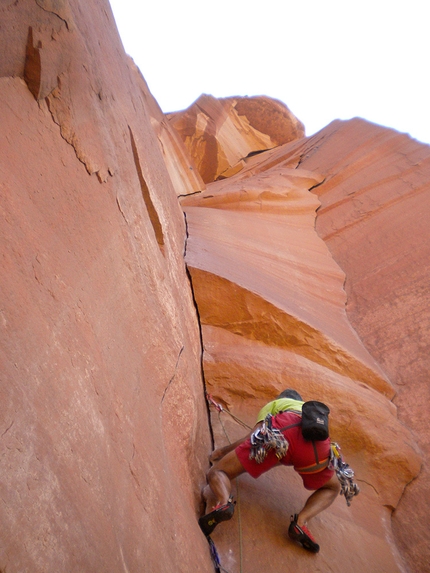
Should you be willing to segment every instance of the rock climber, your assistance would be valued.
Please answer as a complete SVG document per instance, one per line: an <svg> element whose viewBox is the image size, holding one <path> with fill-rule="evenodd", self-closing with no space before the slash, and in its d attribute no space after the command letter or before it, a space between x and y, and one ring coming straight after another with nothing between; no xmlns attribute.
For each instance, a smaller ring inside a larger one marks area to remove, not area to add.
<svg viewBox="0 0 430 573"><path fill-rule="evenodd" d="M306 525L311 519L331 505L339 494L340 485L335 472L327 467L330 456L330 438L323 441L308 441L303 438L300 427L297 423L300 419L303 401L299 393L292 389L286 389L275 400L266 404L258 414L256 425L247 436L236 442L214 450L209 460L214 464L207 473L207 484L203 490L208 512L199 519L199 524L206 537L210 535L218 523L231 519L234 512L234 503L231 497L232 480L245 472L256 478L279 464L291 466L301 475L305 489L313 491L300 512L292 516L288 531L289 537L310 552L318 553L319 547ZM274 449L269 450L261 463L257 463L256 459L249 459L252 448L251 437L262 426L267 414L272 414L272 427L278 429L293 426L281 432L289 444L284 458L278 459Z"/></svg>

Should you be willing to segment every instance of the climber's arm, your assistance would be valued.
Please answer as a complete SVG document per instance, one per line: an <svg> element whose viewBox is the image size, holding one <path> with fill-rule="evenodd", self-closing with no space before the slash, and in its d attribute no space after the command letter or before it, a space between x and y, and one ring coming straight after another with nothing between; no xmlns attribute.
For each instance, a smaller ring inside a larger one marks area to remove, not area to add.
<svg viewBox="0 0 430 573"><path fill-rule="evenodd" d="M250 432L244 437L232 443L220 448L215 449L210 456L208 460L212 463L215 463L221 459L227 454L232 451L238 446L249 438L251 435L257 428L261 427L263 422L258 422Z"/></svg>

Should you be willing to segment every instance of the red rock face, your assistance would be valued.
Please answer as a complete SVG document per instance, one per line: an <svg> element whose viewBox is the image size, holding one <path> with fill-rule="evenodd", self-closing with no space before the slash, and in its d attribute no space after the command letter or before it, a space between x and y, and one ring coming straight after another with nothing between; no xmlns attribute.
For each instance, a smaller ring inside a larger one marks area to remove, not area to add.
<svg viewBox="0 0 430 573"><path fill-rule="evenodd" d="M331 408L331 431L357 475L361 491L349 509L341 498L313 521L311 529L322 548L318 556L308 554L286 538L290 516L301 508L307 495L292 468L279 468L257 480L242 475L235 483L236 517L213 532L223 567L231 573L281 570L367 573L425 571L428 563L428 388L428 210L429 148L391 131L358 120L334 123L312 138L305 138L302 124L280 103L265 97L216 99L204 95L190 110L164 117L136 67L123 52L107 1L38 1L31 3L3 2L0 12L4 50L0 59L0 151L1 269L0 278L1 448L0 571L27 573L102 571L213 572L207 543L197 524L212 433L217 446L239 438L253 423L260 407L286 387L295 387L307 398L323 399ZM209 428L204 389L225 406L221 413L212 408ZM201 337L204 347L202 380Z"/></svg>
<svg viewBox="0 0 430 573"><path fill-rule="evenodd" d="M249 159L240 173L224 181L210 184L204 193L183 200L188 226L187 259L203 329L205 379L210 392L231 412L252 427L258 409L286 387L295 387L307 398L323 399L332 409L332 436L341 443L346 457L356 471L362 492L349 509L338 503L312 521L312 530L325 548L324 571L338 571L332 552L344 552L352 570L381 571L424 570L429 557L419 540L427 536L425 525L412 527L412 518L422 511L414 496L419 493L426 500L421 462L427 442L425 426L418 423L422 404L413 404L413 396L428 397L423 375L427 358L417 368L408 398L403 398L396 380L408 372L397 373L392 360L399 366L403 326L411 333L409 365L420 359L418 340L426 330L425 283L428 273L428 233L418 216L416 235L407 221L417 220L417 204L427 210L423 203L429 148L393 132L358 120L334 124L312 138L299 140ZM269 553L272 567L284 566L305 571L308 566L284 539L290 514L299 510L306 496L298 478L283 468L255 481L245 476L236 481L240 519L216 530L214 536L222 548L227 567L238 568L239 554L248 571L257 571ZM222 445L246 432L235 420L214 410L212 419L217 443ZM409 523L410 532L400 532L397 520ZM387 338L380 344L382 333L388 324ZM393 549L393 535L403 558ZM421 310L419 325L414 331L413 324ZM258 538L258 551L249 540ZM417 448L416 431L423 435ZM395 510L392 532L390 510ZM427 523L423 513L419 522ZM399 293L400 301L391 300Z"/></svg>
<svg viewBox="0 0 430 573"><path fill-rule="evenodd" d="M30 3L3 2L0 10L2 42L7 47L0 60L0 153L1 271L0 275L1 449L1 539L0 570L21 572L144 571L209 571L212 567L206 542L199 529L200 489L211 445L201 375L199 330L183 259L185 225L145 102L152 98L121 46L107 1Z"/></svg>
<svg viewBox="0 0 430 573"><path fill-rule="evenodd" d="M247 157L252 154L269 149L304 136L304 126L283 103L267 97L235 98L218 99L204 94L195 103L186 110L168 115L169 121L180 135L190 155L193 159L204 182L209 183L217 179L233 176L243 168Z"/></svg>
<svg viewBox="0 0 430 573"><path fill-rule="evenodd" d="M407 485L393 516L393 527L398 545L412 570L418 573L427 569L430 561L427 508L430 504L429 482L429 442L428 419L430 396L428 377L430 362L428 351L430 339L430 307L429 288L430 266L430 229L428 223L430 208L430 148L395 132L356 120L346 123L335 123L311 140L303 164L308 169L324 170L326 181L315 190L321 202L317 220L317 230L327 244L335 259L346 273L346 288L348 295L348 316L367 348L388 375L397 393L394 400L401 422L413 432L414 437L424 456L424 464L418 478ZM318 145L318 153L311 152Z"/></svg>

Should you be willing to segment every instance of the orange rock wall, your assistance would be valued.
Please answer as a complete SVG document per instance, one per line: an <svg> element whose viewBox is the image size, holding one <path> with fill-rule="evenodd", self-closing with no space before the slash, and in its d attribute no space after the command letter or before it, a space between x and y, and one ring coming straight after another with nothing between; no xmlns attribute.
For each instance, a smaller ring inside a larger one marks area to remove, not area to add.
<svg viewBox="0 0 430 573"><path fill-rule="evenodd" d="M175 193L192 191L194 183L189 179L180 191L174 188L161 151L153 102L146 85L122 48L107 0L49 2L40 0L33 2L2 2L0 9L2 48L0 59L0 210L1 214L0 331L1 538L0 571L26 573L136 571L212 571L207 544L198 527L200 492L211 444L201 374L199 329L183 258L186 226ZM183 166L184 149L175 161Z"/></svg>
<svg viewBox="0 0 430 573"><path fill-rule="evenodd" d="M416 341L427 331L425 280L428 276L427 231L417 205L428 211L421 199L427 188L428 148L396 133L358 120L331 125L313 138L302 138L248 159L239 173L225 180L209 184L205 193L182 199L189 233L186 255L203 330L205 383L215 399L251 427L259 408L286 387L295 387L307 398L323 399L332 410L332 437L341 443L347 459L356 471L361 493L347 509L340 500L313 521L312 530L323 547L316 560L322 571L342 571L347 560L350 571L424 571L428 553L421 540L428 538L425 516L413 490L426 500L425 471L421 467L427 440L424 425L409 423L419 416L428 386L421 382L428 360L418 353L412 355L422 361L410 386L408 416L402 415L403 400L395 380L407 374L385 366L401 353L403 324ZM235 483L240 515L212 535L222 548L227 570L239 571L241 561L248 572L259 569L270 552L272 567L308 571L307 557L285 539L290 515L299 510L306 496L298 478L282 468L255 481L243 475ZM222 445L247 432L232 418L213 409L212 420L217 444ZM391 335L376 352L371 340L381 340L381 329L392 320ZM398 291L390 287L391 266L395 272ZM410 533L400 532L400 521L410 523ZM417 234L408 229L409 220L417 221ZM419 514L421 526L412 527L412 518ZM411 324L421 311L418 327ZM386 284L378 282L380 275L388 277ZM418 342L408 342L408 347L420 348ZM389 298L399 292L400 302ZM391 353L382 360L384 347ZM407 518L404 510L410 500L409 513ZM409 253L419 253L410 260Z"/></svg>
<svg viewBox="0 0 430 573"><path fill-rule="evenodd" d="M207 95L203 95L185 111L168 114L169 122L180 135L204 182L209 183L220 178L229 177L241 170L248 155L271 148L304 136L304 126L282 103L265 96L246 98L228 98L218 99Z"/></svg>
<svg viewBox="0 0 430 573"><path fill-rule="evenodd" d="M411 432L424 457L424 463L418 478L407 485L393 515L393 527L397 543L413 572L419 573L426 570L430 561L428 508L430 504L429 480L430 476L430 437L428 425L430 390L428 375L430 368L429 348L430 340L430 232L428 221L430 210L430 147L395 132L355 120L347 123L335 122L315 138L310 138L304 156L303 167L325 171L326 181L315 190L321 202L317 220L317 230L327 244L335 259L346 273L347 309L348 316L367 348L388 375L396 391L395 402L400 420ZM386 438L381 431L381 441ZM312 153L316 146L319 153Z"/></svg>
<svg viewBox="0 0 430 573"><path fill-rule="evenodd" d="M283 104L266 97L217 99L204 95L188 110L164 117L136 66L124 53L107 0L37 0L33 2L3 2L0 11L3 50L0 57L0 191L2 263L0 277L1 448L0 571L28 573L100 571L213 572L207 544L197 524L212 435L217 446L244 435L260 407L287 386L298 388L306 398L322 398L332 409L332 432L356 472L361 491L349 509L341 498L311 524L322 550L316 557L291 544L286 534L291 514L299 510L307 494L290 468L280 468L256 480L243 475L235 482L236 515L213 533L225 569L232 573L269 570L386 573L425 572L428 561L428 407L428 226L429 148L396 133L361 121L336 122L311 138L304 138L304 127ZM225 406L222 413L210 408L210 429L204 390Z"/></svg>

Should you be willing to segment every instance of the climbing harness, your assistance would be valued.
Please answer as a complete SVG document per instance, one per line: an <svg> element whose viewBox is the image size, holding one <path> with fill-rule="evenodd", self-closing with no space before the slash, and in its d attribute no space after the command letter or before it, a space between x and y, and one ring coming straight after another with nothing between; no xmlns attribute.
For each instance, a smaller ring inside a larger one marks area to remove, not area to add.
<svg viewBox="0 0 430 573"><path fill-rule="evenodd" d="M330 456L322 460L319 459L318 452L316 446L315 441L312 441L312 444L314 452L315 459L315 463L308 466L302 467L298 467L294 466L295 471L296 471L300 474L304 474L308 475L318 473L328 467L330 460Z"/></svg>
<svg viewBox="0 0 430 573"><path fill-rule="evenodd" d="M355 473L343 459L340 447L336 442L331 442L331 450L330 461L328 467L336 472L337 477L341 485L341 490L340 495L344 495L348 508L351 504L352 498L358 494L360 490L358 485L354 481Z"/></svg>
<svg viewBox="0 0 430 573"><path fill-rule="evenodd" d="M253 459L260 464L265 460L267 454L271 449L275 450L275 454L278 460L282 459L286 454L288 450L289 444L288 442L280 431L272 426L273 415L267 414L262 426L253 432L250 437L251 445L249 459Z"/></svg>

